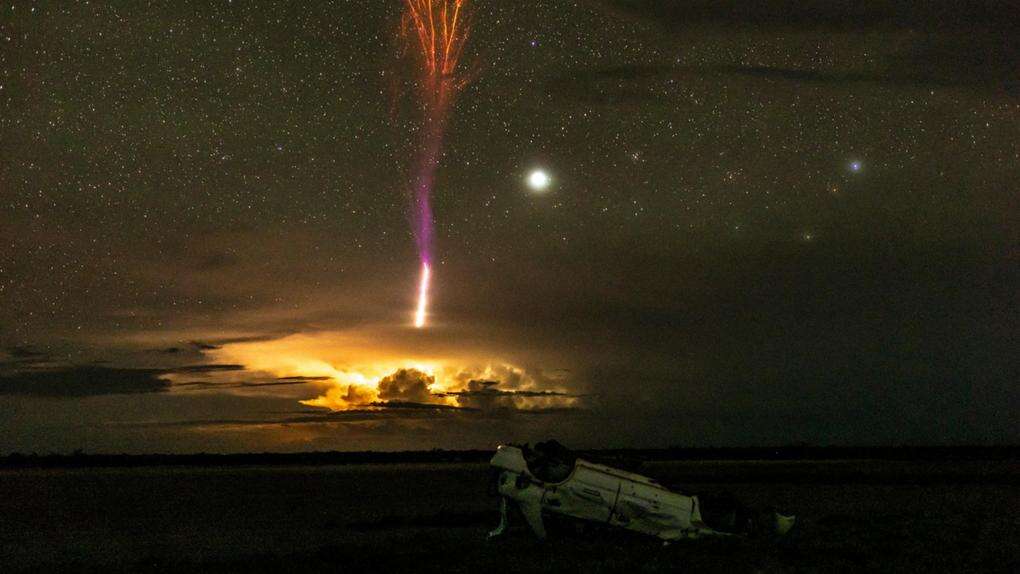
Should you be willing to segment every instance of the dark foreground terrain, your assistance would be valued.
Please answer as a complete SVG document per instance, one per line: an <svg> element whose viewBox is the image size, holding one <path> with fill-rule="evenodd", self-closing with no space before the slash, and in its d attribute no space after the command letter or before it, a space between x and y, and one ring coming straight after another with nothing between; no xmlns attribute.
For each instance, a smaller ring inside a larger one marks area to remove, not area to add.
<svg viewBox="0 0 1020 574"><path fill-rule="evenodd" d="M486 542L485 533L497 523L497 500L487 493L488 469L484 463L404 464L206 468L176 467L0 470L0 570L127 571L436 571L447 572L536 571L838 572L861 571L1020 572L1020 494L1016 462L774 461L649 462L640 471L689 492L731 493L752 507L773 505L799 516L798 526L784 540L703 540L664 545L649 539L591 528L581 531L570 524L559 524L546 544L535 541L519 519L504 538Z"/></svg>

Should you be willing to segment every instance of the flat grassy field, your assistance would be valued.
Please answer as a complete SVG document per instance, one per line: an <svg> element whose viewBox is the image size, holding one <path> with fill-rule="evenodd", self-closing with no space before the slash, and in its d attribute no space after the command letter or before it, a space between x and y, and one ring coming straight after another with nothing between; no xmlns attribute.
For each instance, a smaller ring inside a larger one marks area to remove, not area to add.
<svg viewBox="0 0 1020 574"><path fill-rule="evenodd" d="M252 571L577 572L955 572L1020 572L1020 466L1015 462L918 462L820 461L798 462L651 462L639 470L684 492L730 493L752 507L774 506L799 516L796 528L781 541L729 539L686 541L665 546L654 540L606 529L554 523L547 543L536 542L519 517L503 538L488 542L484 534L498 522L497 499L486 491L490 472L486 464L393 464L301 467L38 469L0 470L0 571Z"/></svg>

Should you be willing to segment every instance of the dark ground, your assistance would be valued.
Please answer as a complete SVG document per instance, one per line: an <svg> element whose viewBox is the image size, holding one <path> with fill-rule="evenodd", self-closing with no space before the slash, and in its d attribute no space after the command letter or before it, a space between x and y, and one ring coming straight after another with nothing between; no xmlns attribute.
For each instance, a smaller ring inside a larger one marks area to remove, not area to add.
<svg viewBox="0 0 1020 574"><path fill-rule="evenodd" d="M545 544L535 541L519 519L503 539L486 542L485 533L497 523L496 499L487 494L488 466L477 463L347 465L341 466L176 467L0 470L0 571L38 570L91 571L371 571L392 570L458 572L529 571L852 572L869 571L1020 572L1020 465L1013 461L900 462L858 461L720 461L647 463L641 471L689 492L729 492L751 506L774 505L799 516L797 527L784 540L699 540L664 546L654 540L599 529L582 531L561 523Z"/></svg>

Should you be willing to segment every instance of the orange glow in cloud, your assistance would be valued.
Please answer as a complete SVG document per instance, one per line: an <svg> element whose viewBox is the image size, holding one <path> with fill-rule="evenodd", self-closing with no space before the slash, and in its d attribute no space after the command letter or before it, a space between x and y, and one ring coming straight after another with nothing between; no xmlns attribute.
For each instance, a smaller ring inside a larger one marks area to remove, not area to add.
<svg viewBox="0 0 1020 574"><path fill-rule="evenodd" d="M341 410L361 406L378 400L377 384L379 380L400 369L414 369L433 375L449 366L450 361L424 356L415 356L387 347L380 340L385 333L322 332L313 334L299 334L273 340L228 344L209 353L218 363L243 364L247 370L279 377L329 377L323 383L322 395L315 399L301 401L305 404ZM433 388L436 393L448 390L441 380L437 380ZM448 403L451 401L435 398L436 403Z"/></svg>
<svg viewBox="0 0 1020 574"><path fill-rule="evenodd" d="M308 387L301 387L304 393L312 392L318 395L299 401L305 405L340 410L374 408L372 404L391 400L406 400L440 405L465 406L467 398L447 393L466 390L472 380L499 381L500 390L519 391L568 391L561 381L528 372L507 362L480 351L447 352L437 357L427 350L418 355L406 352L408 344L397 330L374 329L366 327L355 331L341 332L333 331L291 335L280 339L229 343L206 354L217 363L245 365L243 372L265 377L323 377L322 381L311 381ZM381 392L380 381L392 378L402 370L416 373L418 390L414 398L396 397ZM520 396L501 398L521 409L572 405L575 401L567 397Z"/></svg>

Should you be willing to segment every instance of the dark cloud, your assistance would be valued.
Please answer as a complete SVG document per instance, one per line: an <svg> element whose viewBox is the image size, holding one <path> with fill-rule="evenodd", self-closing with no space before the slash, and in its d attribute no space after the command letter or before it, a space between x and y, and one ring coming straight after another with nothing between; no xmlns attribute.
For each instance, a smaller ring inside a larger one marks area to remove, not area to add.
<svg viewBox="0 0 1020 574"><path fill-rule="evenodd" d="M277 424L281 424L284 420L271 418L257 419L233 419L224 418L218 419L176 420L152 421L111 421L104 423L104 426L123 428L179 428L192 427L196 428L224 426L257 426Z"/></svg>
<svg viewBox="0 0 1020 574"><path fill-rule="evenodd" d="M17 346L11 346L3 349L0 353L0 375L6 370L14 370L47 364L51 359L51 355L47 353L35 351L27 347ZM6 360L2 355L7 355Z"/></svg>
<svg viewBox="0 0 1020 574"><path fill-rule="evenodd" d="M0 366L5 368L0 371L0 395L15 395L57 397L76 397L125 394L157 393L167 391L172 386L179 386L195 388L234 388L258 386L279 386L305 384L301 381L240 382L220 383L201 381L172 385L165 376L171 374L196 374L244 371L244 365L228 364L190 365L162 368L125 368L104 366L108 361L97 360L85 365L76 365L42 368L33 359L41 355L31 354L30 358Z"/></svg>
<svg viewBox="0 0 1020 574"><path fill-rule="evenodd" d="M27 347L15 346L6 348L5 351L12 357L17 360L40 360L49 357L47 353L35 351Z"/></svg>
<svg viewBox="0 0 1020 574"><path fill-rule="evenodd" d="M225 382L197 381L192 381L174 384L175 389L179 388L195 390L252 388L269 387L297 386L307 384L313 381L297 380L277 380L275 381L249 382L239 382L235 381Z"/></svg>
<svg viewBox="0 0 1020 574"><path fill-rule="evenodd" d="M304 411L297 413L282 413L278 415L244 419L212 419L169 421L169 426L189 426L198 427L243 425L247 426L264 425L310 425L369 422L383 420L404 419L427 420L440 418L447 419L460 413L471 414L475 410L446 405L400 402L379 402L368 405L364 408L341 411ZM143 426L162 425L158 422L144 422L140 423L124 423L133 426Z"/></svg>
<svg viewBox="0 0 1020 574"><path fill-rule="evenodd" d="M869 0L857 2L833 2L826 0L769 0L749 2L740 0L593 0L589 2L618 17L630 17L656 23L667 29L675 31L712 28L720 28L731 31L760 28L820 32L850 32L872 30L906 30L951 31L978 26L993 30L1008 30L1017 28L1015 8L1011 3L991 0L973 0L922 2L896 2Z"/></svg>
<svg viewBox="0 0 1020 574"><path fill-rule="evenodd" d="M193 347L201 351L212 350L216 350L221 348L221 345L218 345L207 343L200 341L193 340L188 343Z"/></svg>
<svg viewBox="0 0 1020 574"><path fill-rule="evenodd" d="M498 397L505 396L528 397L578 397L578 395L552 391L508 391L492 389L472 391L454 391L434 394L433 396L442 397L480 397L487 396Z"/></svg>
<svg viewBox="0 0 1020 574"><path fill-rule="evenodd" d="M239 343L260 342L268 341L277 339L284 335L278 334L265 334L240 337L231 337L217 338L206 340L188 340L186 344L170 346L165 348L157 349L157 352L168 354L177 354L188 352L196 356L200 356L207 351L213 351L221 349L226 345Z"/></svg>
<svg viewBox="0 0 1020 574"><path fill-rule="evenodd" d="M240 343L261 342L275 340L285 335L277 334L265 334L263 335L257 335L238 337L227 337L207 339L194 339L164 348L156 349L156 351L165 354L187 354L196 358L195 360L200 360L207 352L219 350L227 345Z"/></svg>
<svg viewBox="0 0 1020 574"><path fill-rule="evenodd" d="M164 392L170 388L170 382L162 377L166 371L147 369L115 368L95 366L80 366L57 369L24 371L0 376L0 395L20 395L50 397L81 397L101 395L153 393Z"/></svg>
<svg viewBox="0 0 1020 574"><path fill-rule="evenodd" d="M799 242L746 244L729 249L657 257L645 252L604 265L628 281L623 295L609 288L589 291L590 296L561 297L554 282L523 283L500 298L503 316L528 317L527 343L534 347L557 344L573 348L586 359L576 367L570 391L600 396L583 401L612 419L633 421L632 444L681 437L693 444L735 444L751 440L783 442L783 433L818 442L847 443L879 442L893 436L923 444L927 432L985 442L1015 435L1016 388L1009 374L1019 372L1016 352L1011 351L1017 332L1015 294L1019 276L1007 241L991 237L974 245L965 240L910 242L884 235L861 240L848 224L823 247ZM477 285L470 318L494 324L500 316L487 314L483 301L497 298L494 292ZM583 267L559 263L558 274L586 278Z"/></svg>
<svg viewBox="0 0 1020 574"><path fill-rule="evenodd" d="M284 330L280 332L234 337L224 337L208 339L203 343L218 348L228 345L234 344L247 343L271 341L279 339L293 333L293 330Z"/></svg>
<svg viewBox="0 0 1020 574"><path fill-rule="evenodd" d="M254 382L247 382L237 383L238 388L253 387L268 387L291 386L305 385L313 381L297 380L276 380L278 381Z"/></svg>
<svg viewBox="0 0 1020 574"><path fill-rule="evenodd" d="M280 413L250 418L234 418L163 421L123 421L106 423L110 426L150 428L157 427L188 427L199 428L222 427L248 427L272 425L327 425L402 420L422 421L425 425L430 421L441 421L441 425L453 422L488 421L493 422L506 421L521 416L566 416L570 417L591 415L589 410L567 407L557 407L522 410L502 408L485 411L474 408L431 403L393 402L373 402L363 408L340 411L301 411L294 413Z"/></svg>
<svg viewBox="0 0 1020 574"><path fill-rule="evenodd" d="M225 383L219 383L207 381L189 381L187 382L177 383L172 386L176 389L195 390L221 388L229 384Z"/></svg>
<svg viewBox="0 0 1020 574"><path fill-rule="evenodd" d="M1016 73L1017 63L1020 59L1020 27L1007 34L962 34L928 37L908 49L897 52L887 57L878 81L936 87L942 86L979 87L1003 91L1012 95L1020 94L1020 79ZM1012 21L1020 23L1020 17Z"/></svg>
<svg viewBox="0 0 1020 574"><path fill-rule="evenodd" d="M404 401L378 401L369 404L369 406L386 409L411 410L465 410L469 411L476 410L471 408L435 403L428 403Z"/></svg>
<svg viewBox="0 0 1020 574"><path fill-rule="evenodd" d="M554 391L530 390L502 390L489 387L475 388L470 388L466 390L441 392L433 395L439 397L475 397L490 396L494 397L505 396L530 397L578 397L578 395ZM481 382L490 385L495 385L499 382L491 381ZM479 382L477 381L470 381L473 383Z"/></svg>
<svg viewBox="0 0 1020 574"><path fill-rule="evenodd" d="M175 373L182 374L193 373L211 373L220 372L241 371L245 370L245 366L237 364L200 364L196 365L189 365L166 368L159 371L166 374Z"/></svg>
<svg viewBox="0 0 1020 574"><path fill-rule="evenodd" d="M312 424L343 423L400 419L446 419L458 415L459 411L456 407L443 409L441 405L402 403L398 401L393 403L378 403L369 407L342 411L334 411L304 414L286 418L278 422L289 424Z"/></svg>
<svg viewBox="0 0 1020 574"><path fill-rule="evenodd" d="M935 42L890 56L886 64L879 69L871 71L789 68L764 65L725 64L687 65L630 65L572 72L550 79L547 84L547 92L554 97L598 105L628 105L675 102L675 95L662 87L668 82L678 85L689 85L693 82L743 78L753 83L752 87L763 89L774 83L792 83L805 86L851 87L856 84L868 84L927 88L968 87L998 90L1012 94L1020 93L1020 80L1013 70L1013 63L1020 60L1020 51L994 39L966 42L955 40Z"/></svg>
<svg viewBox="0 0 1020 574"><path fill-rule="evenodd" d="M421 403L394 401L384 402L375 402L368 405L387 411L409 411L425 413L431 412L436 414L457 412L476 417L500 419L514 417L520 415L575 415L591 413L591 410L578 407L559 406L530 408L521 408L509 401L501 405L496 401L489 401L483 400L492 396L468 396L478 402L480 406L460 405L452 405L432 403ZM353 411L340 411L349 413Z"/></svg>
<svg viewBox="0 0 1020 574"><path fill-rule="evenodd" d="M722 29L731 35L747 35L749 41L761 42L760 34L773 35L771 42L781 43L783 37L819 37L814 45L834 43L833 31L849 37L878 33L897 37L885 51L864 53L857 59L842 59L842 65L825 65L825 59L807 61L806 67L791 67L760 57L750 58L738 51L730 63L719 52L686 65L632 65L573 72L550 81L548 89L551 94L596 104L625 105L658 101L675 102L675 94L663 88L663 82L715 81L730 78L744 78L756 81L755 87L762 88L773 82L793 82L803 86L837 86L849 88L859 84L918 87L968 87L1018 94L1020 85L1015 69L1020 56L1020 19L1009 3L987 1L919 3L868 2L852 3L769 1L765 2L605 1L595 3L613 14L659 25L664 29L663 40L676 42L682 48L696 47L707 29Z"/></svg>
<svg viewBox="0 0 1020 574"><path fill-rule="evenodd" d="M539 416L546 415L587 415L592 414L593 410L580 407L542 407L544 408L521 409L513 409L514 413L526 415L535 415Z"/></svg>
<svg viewBox="0 0 1020 574"><path fill-rule="evenodd" d="M495 388L500 385L499 381L474 379L468 382L465 389L438 393L433 396L440 397L456 397L459 405L463 407L490 412L499 411L509 412L519 410L527 412L563 408L560 406L546 404L557 399L576 398L580 396L556 391L527 389L523 390L517 389L507 390ZM534 399L548 399L541 403ZM572 406L567 409L572 411Z"/></svg>
<svg viewBox="0 0 1020 574"><path fill-rule="evenodd" d="M385 401L394 401L414 403L427 403L432 398L430 387L435 383L435 377L416 369L401 369L381 379L378 384L379 398Z"/></svg>

